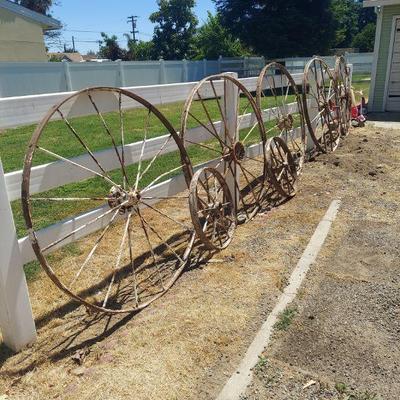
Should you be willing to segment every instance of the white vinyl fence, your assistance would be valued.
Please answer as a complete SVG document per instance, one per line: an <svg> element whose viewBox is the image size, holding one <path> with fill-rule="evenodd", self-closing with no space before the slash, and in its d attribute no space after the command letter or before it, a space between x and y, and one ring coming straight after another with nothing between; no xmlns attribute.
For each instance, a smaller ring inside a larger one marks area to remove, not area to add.
<svg viewBox="0 0 400 400"><path fill-rule="evenodd" d="M0 326L5 344L17 352L26 345L35 341L36 333L23 265L36 259L29 241L29 237L17 238L10 202L21 198L22 170L5 174L0 161ZM55 103L72 94L70 93L52 94L5 99L0 99L0 128L38 122ZM31 193L38 193L70 183L84 180L92 176L89 172L74 168L67 168L64 160L38 166L32 169L31 184ZM156 105L180 101L184 102L196 82L176 84L126 88ZM43 247L76 230L87 222L101 215L104 210L104 206L36 232ZM154 197L172 196L186 189L186 183L182 174L152 187L149 196ZM110 149L95 154L105 165L107 172L118 168L119 164L114 151ZM73 234L68 240L63 241L63 245L77 240L99 229L105 222L101 217L98 221ZM128 144L125 148L127 164L138 163L142 142ZM197 127L189 131L190 141L201 142L208 136L205 128ZM240 81L251 91L255 91L257 78L245 78ZM255 116L246 114L241 121L242 128L253 126ZM247 149L250 158L261 153L261 144L256 144ZM263 110L263 118L266 122L273 117L273 109ZM145 159L154 156L150 141L145 150ZM234 104L235 92L231 91L233 95L226 99L232 110L236 110ZM85 165L90 162L89 157L79 155L79 164ZM153 144L165 143L166 136L152 139ZM94 114L94 109L79 110L79 115ZM302 74L294 74L295 83L302 84ZM165 149L165 153L178 150L173 143ZM296 112L297 104L293 102L291 112ZM217 90L221 93L222 85L216 85ZM233 123L227 114L227 123ZM127 104L124 108L131 108L132 104ZM212 161L204 165L214 165ZM53 246L52 251L56 250L58 246ZM275 83L279 88L279 79Z"/></svg>
<svg viewBox="0 0 400 400"><path fill-rule="evenodd" d="M54 62L40 63L0 63L0 98L75 91L90 86L130 87L189 82L197 81L209 75L225 72L235 72L242 78L258 76L261 70L269 60L262 57L221 58L217 60L184 61L146 61L93 63L95 62L81 63ZM373 53L346 53L347 62L354 65L354 72L369 73L372 67ZM278 60L288 67L290 73L301 73L310 57L288 58ZM330 65L334 67L334 57L323 57Z"/></svg>

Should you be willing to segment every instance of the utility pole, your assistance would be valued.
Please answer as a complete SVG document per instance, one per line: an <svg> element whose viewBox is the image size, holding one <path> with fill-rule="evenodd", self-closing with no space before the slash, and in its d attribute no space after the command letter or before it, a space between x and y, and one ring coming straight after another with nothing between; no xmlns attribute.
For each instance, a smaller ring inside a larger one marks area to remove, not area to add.
<svg viewBox="0 0 400 400"><path fill-rule="evenodd" d="M75 41L75 39L73 35L72 37L73 51L74 52L76 52Z"/></svg>
<svg viewBox="0 0 400 400"><path fill-rule="evenodd" d="M131 23L132 25L132 32L131 30L132 35L132 39L135 44L137 42L136 35L138 33L139 33L137 29L137 22L138 16L131 16L129 17L128 18L127 23Z"/></svg>

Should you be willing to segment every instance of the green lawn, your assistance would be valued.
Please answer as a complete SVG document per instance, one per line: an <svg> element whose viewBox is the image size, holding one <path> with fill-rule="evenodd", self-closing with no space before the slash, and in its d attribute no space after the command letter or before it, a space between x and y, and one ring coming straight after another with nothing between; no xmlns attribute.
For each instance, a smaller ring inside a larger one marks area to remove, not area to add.
<svg viewBox="0 0 400 400"><path fill-rule="evenodd" d="M353 75L353 80L352 85L355 91L360 92L362 91L365 98L368 99L369 95L370 86L371 80L371 75L369 74L364 74L356 73L354 74ZM361 95L360 93L356 93L355 92L357 104L361 101Z"/></svg>

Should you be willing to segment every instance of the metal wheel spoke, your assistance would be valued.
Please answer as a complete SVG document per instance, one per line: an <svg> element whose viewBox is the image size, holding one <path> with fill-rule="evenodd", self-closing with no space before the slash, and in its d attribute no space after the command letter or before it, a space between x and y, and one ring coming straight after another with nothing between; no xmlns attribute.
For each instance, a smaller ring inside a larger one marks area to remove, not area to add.
<svg viewBox="0 0 400 400"><path fill-rule="evenodd" d="M222 109L221 102L220 104L219 96L217 96L217 93L214 84L212 80L209 81L212 87L213 92L215 96L216 102L217 100L218 107L220 111L223 121L225 129L226 130L227 123L225 114ZM225 85L225 82L224 83Z"/></svg>
<svg viewBox="0 0 400 400"><path fill-rule="evenodd" d="M153 206L145 202L142 202L145 206L151 209L160 215L164 217L178 225L189 231L191 231L191 228L188 226L176 220L169 216L165 213Z"/></svg>
<svg viewBox="0 0 400 400"><path fill-rule="evenodd" d="M122 107L122 95L120 91L119 96L119 102L118 100L119 106L119 116L120 120L121 136L122 158L122 164L125 165L125 138L124 125L124 121ZM123 186L125 190L128 183L124 174L123 179Z"/></svg>
<svg viewBox="0 0 400 400"><path fill-rule="evenodd" d="M144 193L148 191L156 183L166 176L179 170L182 169L182 165L179 166L171 170L166 172L159 176L155 179L141 191Z"/></svg>
<svg viewBox="0 0 400 400"><path fill-rule="evenodd" d="M88 201L106 201L110 199L106 198L101 198L103 197L93 198L54 198L52 197L46 198L33 197L29 200L34 201L41 201L60 202L64 201L69 202Z"/></svg>
<svg viewBox="0 0 400 400"><path fill-rule="evenodd" d="M209 113L209 112L204 103L204 101L199 92L198 90L197 93L199 99L200 99L202 106L212 127L214 131L214 134L200 121L192 114L189 111L189 115L190 115L199 123L206 129L215 137L222 143L223 143L214 125L214 123Z"/></svg>
<svg viewBox="0 0 400 400"><path fill-rule="evenodd" d="M84 262L71 282L70 281L69 287L71 288L77 280L81 274L88 264L107 232L118 215L119 214L119 210L117 210L112 216L111 220L109 222L98 238L95 243Z"/></svg>
<svg viewBox="0 0 400 400"><path fill-rule="evenodd" d="M168 247L168 248L182 264L184 261L175 251L169 244L166 240L164 240L160 234L149 224L143 216L142 217L143 221L150 230L157 236L160 241Z"/></svg>
<svg viewBox="0 0 400 400"><path fill-rule="evenodd" d="M246 203L241 192L239 185L235 177L236 176L232 167L232 164L229 164L229 168L234 178L234 184L238 193L239 196L244 206L244 211L246 214L247 218L251 218L250 217L246 209L249 205Z"/></svg>
<svg viewBox="0 0 400 400"><path fill-rule="evenodd" d="M111 293L112 287L114 283L116 274L119 268L121 262L123 251L124 246L127 236L132 213L131 212L128 216L127 221L125 225L124 231L119 250L113 274L105 297L102 306L104 309L107 305L108 300Z"/></svg>
<svg viewBox="0 0 400 400"><path fill-rule="evenodd" d="M258 125L258 120L246 135L242 142L244 144L254 130Z"/></svg>
<svg viewBox="0 0 400 400"><path fill-rule="evenodd" d="M256 158L252 158L250 157L245 155L244 157L247 159L249 159L249 160L257 162L263 164L265 163L263 159L263 161L255 159Z"/></svg>
<svg viewBox="0 0 400 400"><path fill-rule="evenodd" d="M159 280L164 291L166 289L165 288L163 280L161 275L160 268L155 255L153 247L150 240L149 234L148 232L142 216L139 209L137 211L140 219L142 228L144 232L148 246L150 250L153 260L153 262L156 267L157 272L159 277Z"/></svg>
<svg viewBox="0 0 400 400"><path fill-rule="evenodd" d="M93 174L102 178L114 186L115 186L123 190L119 185L106 176L89 168L75 162L67 158L61 156L51 151L37 145L36 144L36 148L53 157L65 162L87 171Z"/></svg>
<svg viewBox="0 0 400 400"><path fill-rule="evenodd" d="M246 174L245 170L242 165L239 164L239 166L241 169L243 173L243 177L244 176L247 183L250 188L251 192L256 203L258 202L258 199L254 192L254 190L249 180L247 175Z"/></svg>
<svg viewBox="0 0 400 400"><path fill-rule="evenodd" d="M90 225L96 222L124 206L128 201L125 201L113 208L104 213L83 225L73 230L73 231L59 239L58 239L42 249L42 252L44 252L55 246L68 238L81 231Z"/></svg>
<svg viewBox="0 0 400 400"><path fill-rule="evenodd" d="M210 130L207 125L206 125L202 122L193 114L189 111L188 114L189 115L198 123L205 129L214 137L220 142L223 147L225 145L221 138L220 137L216 131L215 133ZM212 124L214 131L215 129L215 127L212 121L211 122L211 126ZM184 140L187 141L187 139Z"/></svg>
<svg viewBox="0 0 400 400"><path fill-rule="evenodd" d="M123 175L125 178L127 183L129 184L129 180L126 171L125 165L118 150L114 137L111 132L102 114L98 108L92 97L90 93L88 92L87 94L94 108L102 123L104 128L109 136L111 140L116 154L121 166L121 170Z"/></svg>
<svg viewBox="0 0 400 400"><path fill-rule="evenodd" d="M141 149L137 173L134 190L135 188L135 192L138 188L140 177L144 152L147 141L147 137L150 119L151 111L149 110L146 121L144 131L144 137Z"/></svg>
<svg viewBox="0 0 400 400"><path fill-rule="evenodd" d="M133 246L131 228L131 223L128 230L129 255L132 270L133 282L133 290L135 298L135 303L137 307L139 303L139 300L137 288L137 280L135 266L133 255Z"/></svg>
<svg viewBox="0 0 400 400"><path fill-rule="evenodd" d="M104 169L96 158L94 154L83 140L76 131L68 120L61 111L60 109L57 109L57 112L60 116L71 132L76 138L79 142L84 148L91 158L96 164L106 177L107 176L110 180L110 178L106 170Z"/></svg>
<svg viewBox="0 0 400 400"><path fill-rule="evenodd" d="M162 152L170 141L172 137L172 135L169 135L167 139L163 144L159 150L152 159L145 169L141 175L140 174L139 181L140 181L149 170L157 158Z"/></svg>
<svg viewBox="0 0 400 400"><path fill-rule="evenodd" d="M224 154L219 150L213 148L202 143L194 142L187 139L185 139L185 142L189 143L193 145L197 145L204 148L208 150L210 150L219 154L220 155Z"/></svg>

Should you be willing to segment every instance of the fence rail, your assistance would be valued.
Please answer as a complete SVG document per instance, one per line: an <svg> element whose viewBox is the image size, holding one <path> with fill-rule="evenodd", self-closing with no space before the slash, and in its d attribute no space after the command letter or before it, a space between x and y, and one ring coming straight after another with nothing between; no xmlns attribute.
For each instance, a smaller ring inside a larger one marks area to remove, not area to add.
<svg viewBox="0 0 400 400"><path fill-rule="evenodd" d="M0 98L75 91L90 86L102 86L125 87L154 85L190 82L197 81L209 75L224 72L237 72L240 78L257 76L268 60L262 57L225 58L221 57L217 60L184 61L159 61L88 63L0 63ZM346 53L347 62L354 65L354 72L370 72L372 67L373 53ZM286 65L291 73L302 72L306 63L311 57L287 58L278 60ZM335 57L324 57L333 67Z"/></svg>

